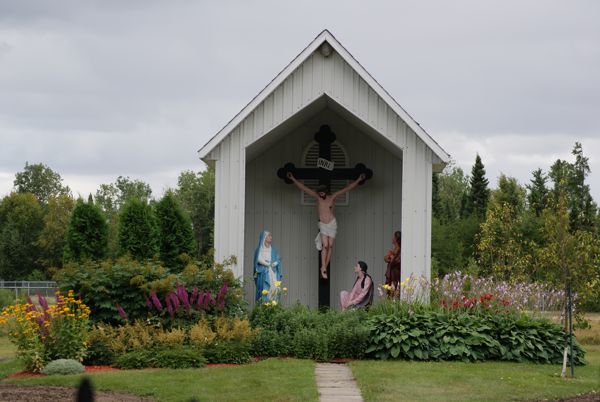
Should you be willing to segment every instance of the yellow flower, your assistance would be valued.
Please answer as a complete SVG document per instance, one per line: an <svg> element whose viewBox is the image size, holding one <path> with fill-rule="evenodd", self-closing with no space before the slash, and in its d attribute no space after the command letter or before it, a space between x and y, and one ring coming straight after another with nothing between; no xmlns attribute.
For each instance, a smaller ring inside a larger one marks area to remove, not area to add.
<svg viewBox="0 0 600 402"><path fill-rule="evenodd" d="M262 295L267 295L269 293L266 289L262 291Z"/></svg>
<svg viewBox="0 0 600 402"><path fill-rule="evenodd" d="M263 303L265 306L270 306L271 304L272 303L268 301Z"/></svg>
<svg viewBox="0 0 600 402"><path fill-rule="evenodd" d="M270 303L274 306L278 305L276 304L278 303L274 300Z"/></svg>
<svg viewBox="0 0 600 402"><path fill-rule="evenodd" d="M275 281L275 285L276 287L280 287L281 285L281 281Z"/></svg>
<svg viewBox="0 0 600 402"><path fill-rule="evenodd" d="M284 287L283 290L285 292L287 292L288 289L286 288L288 287Z"/></svg>

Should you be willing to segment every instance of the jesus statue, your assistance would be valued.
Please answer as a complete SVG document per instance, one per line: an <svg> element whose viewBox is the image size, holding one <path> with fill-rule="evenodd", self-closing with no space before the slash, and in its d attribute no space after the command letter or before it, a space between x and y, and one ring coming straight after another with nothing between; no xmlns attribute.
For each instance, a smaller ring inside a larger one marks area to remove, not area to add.
<svg viewBox="0 0 600 402"><path fill-rule="evenodd" d="M316 199L317 210L319 218L319 233L315 240L316 248L321 251L321 261L320 271L322 278L327 279L327 267L331 259L332 251L335 238L337 231L337 223L333 211L335 204L336 198L353 189L361 183L367 177L363 172L356 180L344 188L332 194L326 185L319 185L316 190L312 190L296 179L291 172L287 172L287 177L301 190Z"/></svg>

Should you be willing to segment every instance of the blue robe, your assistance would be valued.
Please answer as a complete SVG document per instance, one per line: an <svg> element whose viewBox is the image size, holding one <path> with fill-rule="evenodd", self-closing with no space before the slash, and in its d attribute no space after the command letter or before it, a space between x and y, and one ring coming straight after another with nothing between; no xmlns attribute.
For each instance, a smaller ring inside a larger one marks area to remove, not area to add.
<svg viewBox="0 0 600 402"><path fill-rule="evenodd" d="M259 237L259 242L254 255L254 275L256 287L255 300L256 302L261 301L268 301L271 294L263 296L261 291L266 290L270 292L272 287L274 288L276 284L272 284L270 279L269 270L273 270L277 281L281 281L282 276L281 273L281 259L275 247L271 243L271 263L277 262L276 266L272 268L258 263L261 247L264 243L264 240L268 232L262 231Z"/></svg>

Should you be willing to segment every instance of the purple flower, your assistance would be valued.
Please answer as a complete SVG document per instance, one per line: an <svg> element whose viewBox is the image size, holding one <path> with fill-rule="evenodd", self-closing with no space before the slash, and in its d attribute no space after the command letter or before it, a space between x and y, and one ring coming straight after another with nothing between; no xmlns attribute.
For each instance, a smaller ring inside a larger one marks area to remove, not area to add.
<svg viewBox="0 0 600 402"><path fill-rule="evenodd" d="M159 299L158 298L155 290L151 290L151 299L154 306L155 306L158 311L162 312L163 309L162 304L161 304Z"/></svg>
<svg viewBox="0 0 600 402"><path fill-rule="evenodd" d="M174 309L176 312L178 311L180 307L180 303L178 298L176 294L175 293L171 291L172 292L169 292L167 296L172 304Z"/></svg>
<svg viewBox="0 0 600 402"><path fill-rule="evenodd" d="M196 307L198 310L202 310L204 306L203 305L204 297L205 293L203 289L198 295L198 296L196 300Z"/></svg>
<svg viewBox="0 0 600 402"><path fill-rule="evenodd" d="M209 306L210 301L211 303L211 297L210 290L209 290L205 293L203 301L203 305L204 309L207 309ZM214 303L213 304L214 306Z"/></svg>
<svg viewBox="0 0 600 402"><path fill-rule="evenodd" d="M196 287L193 288L192 292L189 303L191 304L189 305L194 305L197 299L198 295L198 288Z"/></svg>
<svg viewBox="0 0 600 402"><path fill-rule="evenodd" d="M117 311L120 316L125 320L127 320L127 315L122 307L118 304L116 304Z"/></svg>
<svg viewBox="0 0 600 402"><path fill-rule="evenodd" d="M43 311L47 311L49 307L47 301L45 297L40 294L38 294L38 301L43 310Z"/></svg>
<svg viewBox="0 0 600 402"><path fill-rule="evenodd" d="M224 283L219 291L217 299L218 301L218 308L221 310L225 309L224 308L225 300L225 296L227 292L228 288L228 286L227 282L224 282Z"/></svg>
<svg viewBox="0 0 600 402"><path fill-rule="evenodd" d="M186 310L188 312L190 308L190 304L187 291L183 285L178 285L177 287L177 291L178 297L181 302Z"/></svg>

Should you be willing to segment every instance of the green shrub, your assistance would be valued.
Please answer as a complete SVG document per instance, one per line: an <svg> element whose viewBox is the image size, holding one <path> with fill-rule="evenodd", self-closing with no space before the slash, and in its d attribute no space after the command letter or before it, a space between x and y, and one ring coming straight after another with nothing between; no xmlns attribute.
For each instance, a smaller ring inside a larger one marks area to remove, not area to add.
<svg viewBox="0 0 600 402"><path fill-rule="evenodd" d="M64 261L82 261L88 259L100 259L105 257L107 249L108 231L106 220L99 208L91 203L86 203L80 199L77 203L71 215L71 219L67 229L64 256Z"/></svg>
<svg viewBox="0 0 600 402"><path fill-rule="evenodd" d="M166 348L166 347L157 349L154 358L155 367L162 368L182 369L185 368L199 368L205 365L206 361L198 349L180 346Z"/></svg>
<svg viewBox="0 0 600 402"><path fill-rule="evenodd" d="M126 257L113 261L69 263L54 276L62 289L73 289L92 310L91 318L96 322L115 324L124 323L116 308L117 303L124 309L130 321L141 319L145 320L151 317L168 327L175 326L185 327L197 322L203 315L213 315L222 311L212 304L201 312L194 309L181 309L172 319L167 311L164 296L176 289L177 284L184 285L190 294L194 286L201 290L209 291L214 298L226 281L228 288L224 298L224 306L223 313L227 316L244 316L246 303L243 298L241 283L225 265L205 266L188 261L185 269L176 275L155 261L138 262ZM164 310L160 312L153 307L149 309L143 296L149 297L151 289L157 292Z"/></svg>
<svg viewBox="0 0 600 402"><path fill-rule="evenodd" d="M327 332L317 329L304 329L295 333L292 345L292 352L294 357L305 359L312 359L320 361L327 361L332 357L329 353L328 347Z"/></svg>
<svg viewBox="0 0 600 402"><path fill-rule="evenodd" d="M42 373L48 375L64 375L79 374L85 372L85 367L81 363L75 360L71 359L57 359L59 360L54 360L49 363L42 369Z"/></svg>
<svg viewBox="0 0 600 402"><path fill-rule="evenodd" d="M290 348L290 341L286 335L271 329L261 329L254 338L251 343L251 352L253 356L269 357L285 356L289 354L287 352Z"/></svg>
<svg viewBox="0 0 600 402"><path fill-rule="evenodd" d="M135 260L143 260L150 259L159 253L158 232L158 222L152 207L144 201L134 198L130 198L125 203L121 210L119 217L119 246L122 254L130 254Z"/></svg>
<svg viewBox="0 0 600 402"><path fill-rule="evenodd" d="M220 340L216 340L212 344L208 345L204 351L204 355L209 363L220 363L243 364L247 363L251 361L251 354L250 356L251 344L248 342L242 342L234 340L230 341Z"/></svg>
<svg viewBox="0 0 600 402"><path fill-rule="evenodd" d="M454 312L427 310L417 313L406 311L399 311L395 314L381 314L370 317L368 321L368 328L370 332L369 343L366 353L376 358L383 359L436 360L453 360L474 361L490 359L557 364L561 363L565 334L561 327L551 322L513 314L479 314L467 312ZM575 342L575 364L584 364L584 350Z"/></svg>
<svg viewBox="0 0 600 402"><path fill-rule="evenodd" d="M113 366L118 368L125 369L139 369L153 367L154 364L155 352L154 350L150 349L139 348L125 353L116 357L114 361Z"/></svg>

